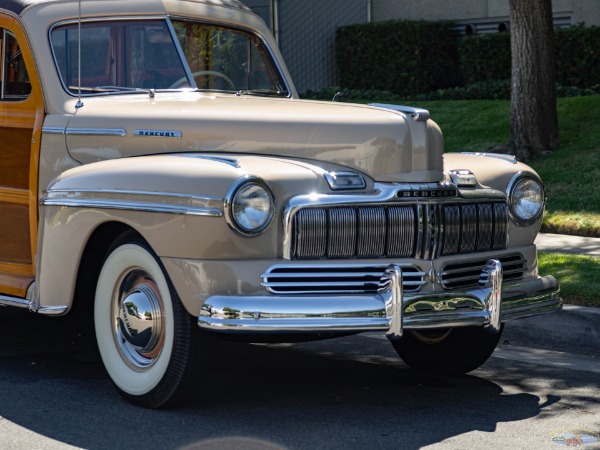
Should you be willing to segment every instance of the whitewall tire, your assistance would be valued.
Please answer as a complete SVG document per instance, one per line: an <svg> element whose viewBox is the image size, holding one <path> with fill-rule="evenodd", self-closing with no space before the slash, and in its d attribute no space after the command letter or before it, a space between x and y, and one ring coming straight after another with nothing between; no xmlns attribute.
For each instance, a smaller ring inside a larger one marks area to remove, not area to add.
<svg viewBox="0 0 600 450"><path fill-rule="evenodd" d="M98 278L94 307L94 322L99 351L108 374L120 393L133 404L154 408L177 405L188 399L188 391L199 387L208 364L206 359L210 351L207 337L200 332L194 319L185 311L169 281L158 259L147 244L134 233L128 232L115 241L108 252Z"/></svg>

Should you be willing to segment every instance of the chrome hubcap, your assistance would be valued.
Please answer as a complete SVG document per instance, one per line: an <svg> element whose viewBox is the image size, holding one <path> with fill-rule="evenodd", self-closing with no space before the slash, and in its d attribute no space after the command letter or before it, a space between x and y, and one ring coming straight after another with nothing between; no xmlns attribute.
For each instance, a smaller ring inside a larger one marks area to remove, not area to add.
<svg viewBox="0 0 600 450"><path fill-rule="evenodd" d="M126 273L120 283L113 306L114 328L114 334L117 345L123 358L129 365L139 369L147 368L153 364L159 356L163 348L165 335L163 302L158 287L143 270L137 269Z"/></svg>

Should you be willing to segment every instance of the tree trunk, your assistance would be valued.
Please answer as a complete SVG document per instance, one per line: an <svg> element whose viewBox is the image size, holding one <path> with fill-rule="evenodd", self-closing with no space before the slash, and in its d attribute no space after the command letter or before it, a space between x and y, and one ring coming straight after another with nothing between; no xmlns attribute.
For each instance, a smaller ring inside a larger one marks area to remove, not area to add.
<svg viewBox="0 0 600 450"><path fill-rule="evenodd" d="M512 74L511 107L510 131L511 135L510 145L519 159L527 160L539 156L542 152L555 149L558 145L558 123L556 105L556 92L555 43L552 14L552 0L510 0Z"/></svg>

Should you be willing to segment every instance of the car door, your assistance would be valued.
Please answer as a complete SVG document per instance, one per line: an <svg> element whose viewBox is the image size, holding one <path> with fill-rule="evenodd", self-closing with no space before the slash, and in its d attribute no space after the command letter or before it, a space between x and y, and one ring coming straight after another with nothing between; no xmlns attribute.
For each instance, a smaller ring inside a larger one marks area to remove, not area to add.
<svg viewBox="0 0 600 450"><path fill-rule="evenodd" d="M41 92L32 57L23 31L16 20L0 13L0 294L24 298L30 285L34 279L37 225L37 168L39 156L39 145L43 115L43 105Z"/></svg>

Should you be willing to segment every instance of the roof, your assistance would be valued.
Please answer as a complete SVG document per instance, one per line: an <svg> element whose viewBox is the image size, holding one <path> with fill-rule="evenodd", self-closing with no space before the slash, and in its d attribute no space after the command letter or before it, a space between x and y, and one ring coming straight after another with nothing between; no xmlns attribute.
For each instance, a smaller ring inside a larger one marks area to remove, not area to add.
<svg viewBox="0 0 600 450"><path fill-rule="evenodd" d="M27 7L32 4L38 3L46 0L0 0L0 8L3 9L8 10L15 13L15 14L20 15L23 10Z"/></svg>
<svg viewBox="0 0 600 450"><path fill-rule="evenodd" d="M52 1L53 0L0 0L0 9L5 9L19 15L29 6L34 4ZM238 0L192 0L202 3L231 7L250 11L250 9Z"/></svg>

